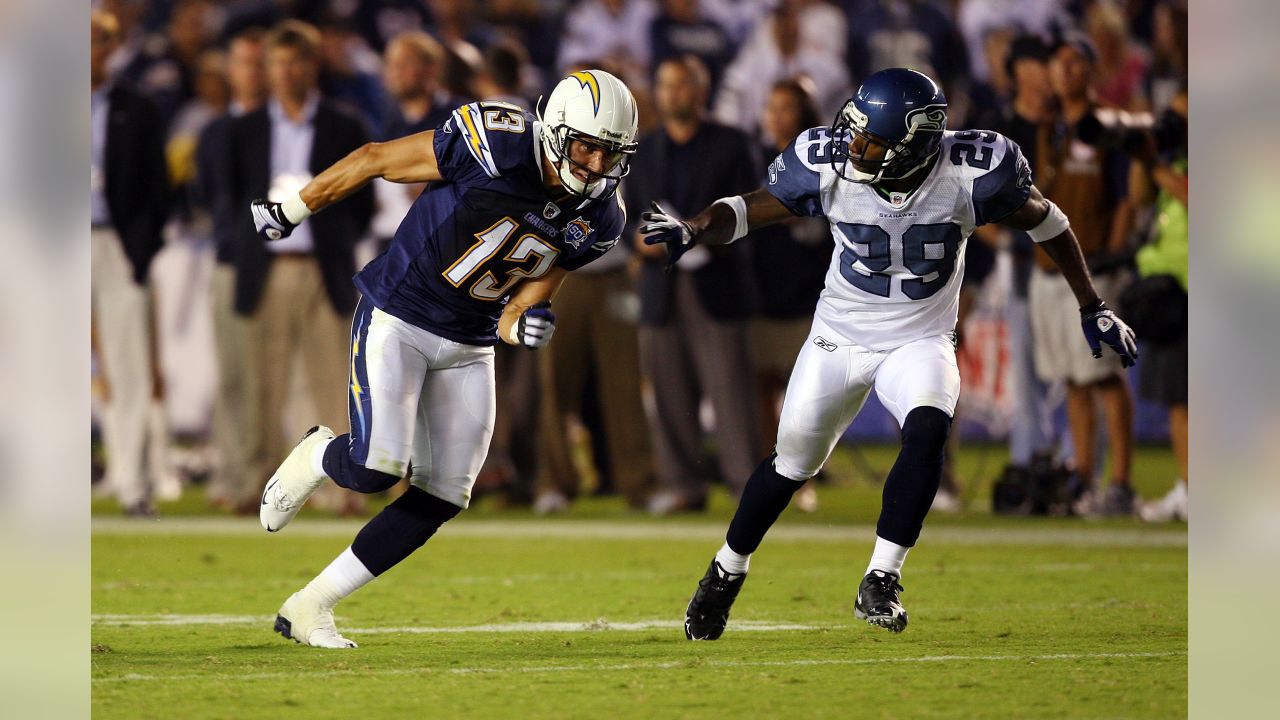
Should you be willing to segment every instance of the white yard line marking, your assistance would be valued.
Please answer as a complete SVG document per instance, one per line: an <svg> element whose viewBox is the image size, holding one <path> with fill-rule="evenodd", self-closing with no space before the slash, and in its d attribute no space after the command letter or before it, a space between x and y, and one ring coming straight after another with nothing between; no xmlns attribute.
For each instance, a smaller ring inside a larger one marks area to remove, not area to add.
<svg viewBox="0 0 1280 720"><path fill-rule="evenodd" d="M651 522L584 520L469 520L462 517L443 528L440 536L452 538L523 539L549 539L723 541L725 523L665 521ZM980 528L952 526L926 527L922 539L931 543L962 545L1043 545L1151 547L1187 547L1186 529L1079 527L1042 527L1029 524L1025 527ZM155 522L118 517L99 517L91 520L94 535L220 535L268 537L252 518L200 517L163 518ZM770 530L769 542L794 542L841 543L871 541L876 533L873 525L781 525ZM365 523L361 520L329 520L305 518L290 525L287 531L289 537L352 537Z"/></svg>
<svg viewBox="0 0 1280 720"><path fill-rule="evenodd" d="M563 665L455 668L394 668L379 670L341 670L235 674L150 675L133 673L123 675L93 678L94 683L141 682L162 681L172 682L202 680L222 683L282 679L293 681L305 678L329 678L343 676L357 678L412 675L530 674L568 672L587 672L678 669L683 670L738 668L877 665L888 664L979 662L1026 662L1087 660L1098 659L1144 659L1187 656L1185 651L1051 654L1047 655L945 655L895 658L852 658L808 659L785 661L723 661L702 659L656 662L634 662L619 664L595 663L588 665Z"/></svg>
<svg viewBox="0 0 1280 720"><path fill-rule="evenodd" d="M583 622L526 622L489 624L447 627L343 627L343 631L353 635L366 634L382 634L491 633L529 633L619 631L638 631L654 629L681 629L682 623L666 619L619 622L602 618ZM97 614L92 616L93 625L138 627L161 626L239 625L270 625L275 616L201 614L159 614L153 615ZM738 630L767 632L832 629L814 625L775 623L756 621L735 621L734 628Z"/></svg>

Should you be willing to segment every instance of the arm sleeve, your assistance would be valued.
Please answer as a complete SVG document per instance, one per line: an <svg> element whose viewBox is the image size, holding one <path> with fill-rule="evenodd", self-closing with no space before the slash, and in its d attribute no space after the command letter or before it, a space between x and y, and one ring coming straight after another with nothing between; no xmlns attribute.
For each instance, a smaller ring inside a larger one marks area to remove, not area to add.
<svg viewBox="0 0 1280 720"><path fill-rule="evenodd" d="M995 146L1003 146L1003 154L994 168L974 179L972 198L976 226L1000 222L1021 207L1029 197L1032 184L1032 172L1028 162L1017 144L1001 135Z"/></svg>
<svg viewBox="0 0 1280 720"><path fill-rule="evenodd" d="M806 216L824 216L820 200L821 176L818 170L818 163L827 161L830 145L830 140L825 128L815 128L804 132L768 165L765 181L765 188L795 215Z"/></svg>
<svg viewBox="0 0 1280 720"><path fill-rule="evenodd" d="M599 217L599 226L594 233L593 243L587 252L563 259L558 265L569 271L577 270L602 257L618 243L626 223L627 216L625 203L621 194L615 192L614 201L609 202L609 207L603 211Z"/></svg>

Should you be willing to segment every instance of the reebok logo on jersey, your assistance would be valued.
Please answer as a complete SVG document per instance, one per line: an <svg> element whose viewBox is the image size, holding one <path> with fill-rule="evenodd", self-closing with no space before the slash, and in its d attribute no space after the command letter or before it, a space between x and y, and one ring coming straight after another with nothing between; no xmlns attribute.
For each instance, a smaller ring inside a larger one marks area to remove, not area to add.
<svg viewBox="0 0 1280 720"><path fill-rule="evenodd" d="M833 352L837 349L837 345L818 335L814 340L815 345L828 352Z"/></svg>

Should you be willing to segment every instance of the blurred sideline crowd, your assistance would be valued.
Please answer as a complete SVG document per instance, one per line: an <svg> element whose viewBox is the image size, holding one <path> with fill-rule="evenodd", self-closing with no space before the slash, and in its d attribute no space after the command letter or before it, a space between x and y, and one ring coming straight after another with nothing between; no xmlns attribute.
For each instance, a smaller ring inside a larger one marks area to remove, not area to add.
<svg viewBox="0 0 1280 720"><path fill-rule="evenodd" d="M990 498L997 513L1141 516L1152 521L1185 519L1187 490L1187 9L1183 0L94 0L91 30L92 211L95 486L134 516L153 516L155 502L195 491L224 511L256 514L261 485L313 417L341 432L347 428L348 321L357 298L349 278L387 243L422 187L378 182L309 221L287 240L267 245L254 232L247 204L256 197L281 198L361 144L433 129L465 101L500 100L530 108L564 73L594 66L624 79L640 103L641 146L622 190L632 223L615 251L568 278L556 299L557 339L540 353L498 344L499 407L493 447L475 489L548 514L564 511L583 493L618 493L630 508L662 515L705 508L709 487L724 482L735 493L773 440L783 392L824 282L834 242L824 219L799 218L724 248L695 248L664 273L665 251L639 241L639 211L655 201L687 217L719 198L759 187L767 163L804 128L827 124L864 76L885 67L910 66L939 80L949 100L949 129L993 129L1017 141L1032 164L1036 184L1069 215L1103 298L1136 327L1143 350L1135 373L1089 356L1070 289L1028 237L991 226L979 229L967 245L958 342L966 390L957 417L980 420L1009 444L1010 459ZM1141 500L1130 486L1135 394L1164 408L1180 474L1165 497ZM362 513L362 498L330 485L312 502L338 513ZM963 490L949 471L934 509L960 510ZM796 505L812 510L819 495L809 483ZM1052 418L1065 403L1065 433Z"/></svg>

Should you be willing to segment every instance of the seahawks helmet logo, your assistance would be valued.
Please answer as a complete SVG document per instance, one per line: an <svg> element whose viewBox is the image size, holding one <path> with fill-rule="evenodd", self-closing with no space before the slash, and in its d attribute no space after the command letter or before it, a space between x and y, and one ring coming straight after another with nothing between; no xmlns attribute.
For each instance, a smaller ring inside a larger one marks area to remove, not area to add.
<svg viewBox="0 0 1280 720"><path fill-rule="evenodd" d="M906 119L906 125L909 133L913 134L918 131L935 132L942 132L945 128L947 118L946 105L931 105L908 112Z"/></svg>

